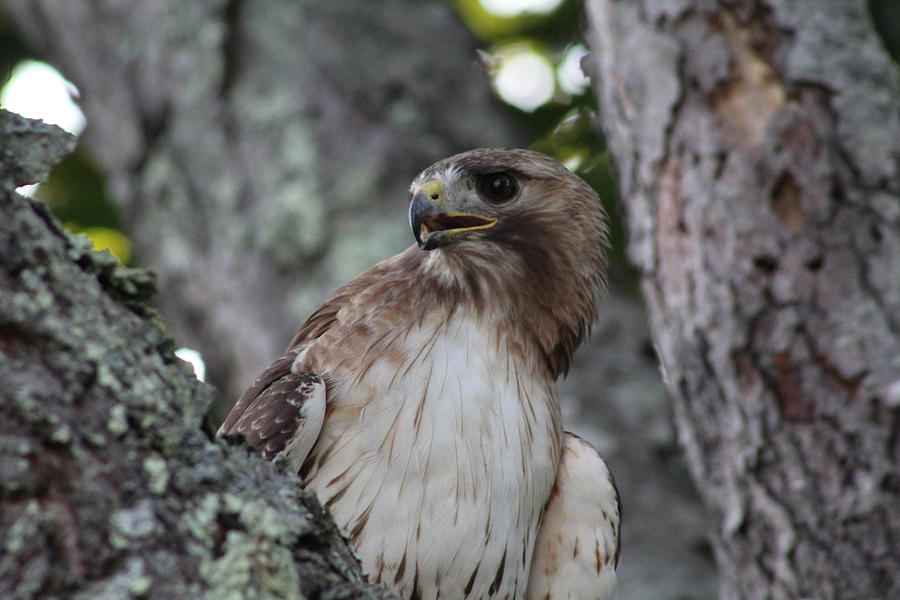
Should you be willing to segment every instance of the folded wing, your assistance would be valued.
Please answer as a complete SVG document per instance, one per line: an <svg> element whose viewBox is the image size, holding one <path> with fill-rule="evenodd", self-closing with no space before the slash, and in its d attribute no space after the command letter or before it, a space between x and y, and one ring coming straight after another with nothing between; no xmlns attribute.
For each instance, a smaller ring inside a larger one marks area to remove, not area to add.
<svg viewBox="0 0 900 600"><path fill-rule="evenodd" d="M532 567L526 596L527 600L605 600L612 597L616 580L615 570L620 549L619 528L621 511L618 493L611 475L605 463L590 444L567 432L565 436L565 445L556 483L543 515L532 561Z"/></svg>
<svg viewBox="0 0 900 600"><path fill-rule="evenodd" d="M268 460L272 460L282 452L298 472L320 433L325 413L326 387L322 378L312 373L291 371L297 353L291 352L280 358L261 374L250 388L239 399L218 431L217 436L243 435L246 443L258 451Z"/></svg>

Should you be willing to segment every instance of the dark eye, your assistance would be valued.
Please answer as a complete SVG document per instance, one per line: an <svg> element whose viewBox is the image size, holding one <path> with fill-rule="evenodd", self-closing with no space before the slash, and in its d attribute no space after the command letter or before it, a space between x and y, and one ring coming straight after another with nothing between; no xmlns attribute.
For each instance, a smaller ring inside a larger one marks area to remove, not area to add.
<svg viewBox="0 0 900 600"><path fill-rule="evenodd" d="M483 197L490 202L497 203L504 202L515 196L518 191L518 185L516 181L509 173L503 172L498 173L484 174L479 177L478 184L479 190Z"/></svg>

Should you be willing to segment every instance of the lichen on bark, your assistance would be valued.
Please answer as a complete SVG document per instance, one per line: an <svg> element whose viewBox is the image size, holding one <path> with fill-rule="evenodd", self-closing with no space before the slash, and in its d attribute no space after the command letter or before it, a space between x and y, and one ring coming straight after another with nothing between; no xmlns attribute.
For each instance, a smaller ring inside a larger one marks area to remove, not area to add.
<svg viewBox="0 0 900 600"><path fill-rule="evenodd" d="M86 239L65 232L43 204L18 196L12 187L39 180L73 144L72 138L58 129L4 111L0 113L0 377L0 598L389 598L389 592L364 582L357 562L342 536L311 494L300 489L298 479L238 447L229 447L200 428L211 393L173 353L173 337L145 302L153 288L152 276L143 270L125 269L107 253L95 253Z"/></svg>

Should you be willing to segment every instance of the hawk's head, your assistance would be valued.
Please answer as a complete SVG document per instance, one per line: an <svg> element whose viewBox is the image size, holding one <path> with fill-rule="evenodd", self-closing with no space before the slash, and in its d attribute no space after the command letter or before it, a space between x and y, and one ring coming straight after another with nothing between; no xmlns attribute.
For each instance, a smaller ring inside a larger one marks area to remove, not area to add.
<svg viewBox="0 0 900 600"><path fill-rule="evenodd" d="M410 225L421 250L431 250L463 241L496 240L522 233L543 233L560 235L572 242L583 241L605 246L606 234L605 218L597 197L589 186L551 157L532 151L517 149L477 149L439 161L422 172L411 185L412 199L409 210ZM588 228L580 233L575 228Z"/></svg>
<svg viewBox="0 0 900 600"><path fill-rule="evenodd" d="M569 357L594 318L605 275L604 251L608 243L605 212L591 187L552 158L536 152L517 149L477 149L439 161L422 172L412 183L409 221L420 249L440 254L441 261L460 282L480 282L481 292L508 306L519 304L530 319L546 352L559 356L552 361L556 372L565 371Z"/></svg>

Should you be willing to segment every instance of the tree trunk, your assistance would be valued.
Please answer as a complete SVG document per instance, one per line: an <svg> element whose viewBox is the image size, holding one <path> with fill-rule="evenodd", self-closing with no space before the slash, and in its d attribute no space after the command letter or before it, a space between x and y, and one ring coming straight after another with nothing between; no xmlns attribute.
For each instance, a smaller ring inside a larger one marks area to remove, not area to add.
<svg viewBox="0 0 900 600"><path fill-rule="evenodd" d="M23 29L29 43L55 64L79 87L89 125L84 139L102 167L140 262L157 270L164 293L157 302L182 343L203 351L211 383L222 390L226 409L266 365L283 350L298 325L331 289L410 243L405 214L408 182L432 161L473 147L515 145L521 141L489 92L485 76L476 63L475 42L446 3L411 0L367 1L191 0L72 2L68 0L4 0L0 3Z"/></svg>
<svg viewBox="0 0 900 600"><path fill-rule="evenodd" d="M640 269L653 331L691 471L714 521L713 544L722 576L722 598L898 598L900 592L900 322L900 77L871 27L864 2L809 0L712 3L592 0L588 4L596 88L603 114L602 122L617 164L630 222L630 256Z"/></svg>
<svg viewBox="0 0 900 600"><path fill-rule="evenodd" d="M174 357L172 340L144 302L155 286L147 272L122 267L111 255L91 252L87 240L66 234L44 206L16 195L12 188L38 180L75 142L60 130L0 110L0 340L0 543L0 598L84 598L390 598L385 590L364 583L356 559L311 494L300 490L296 476L276 473L271 465L242 451L225 452L222 442L212 442L199 428L211 391L194 378L184 363Z"/></svg>

